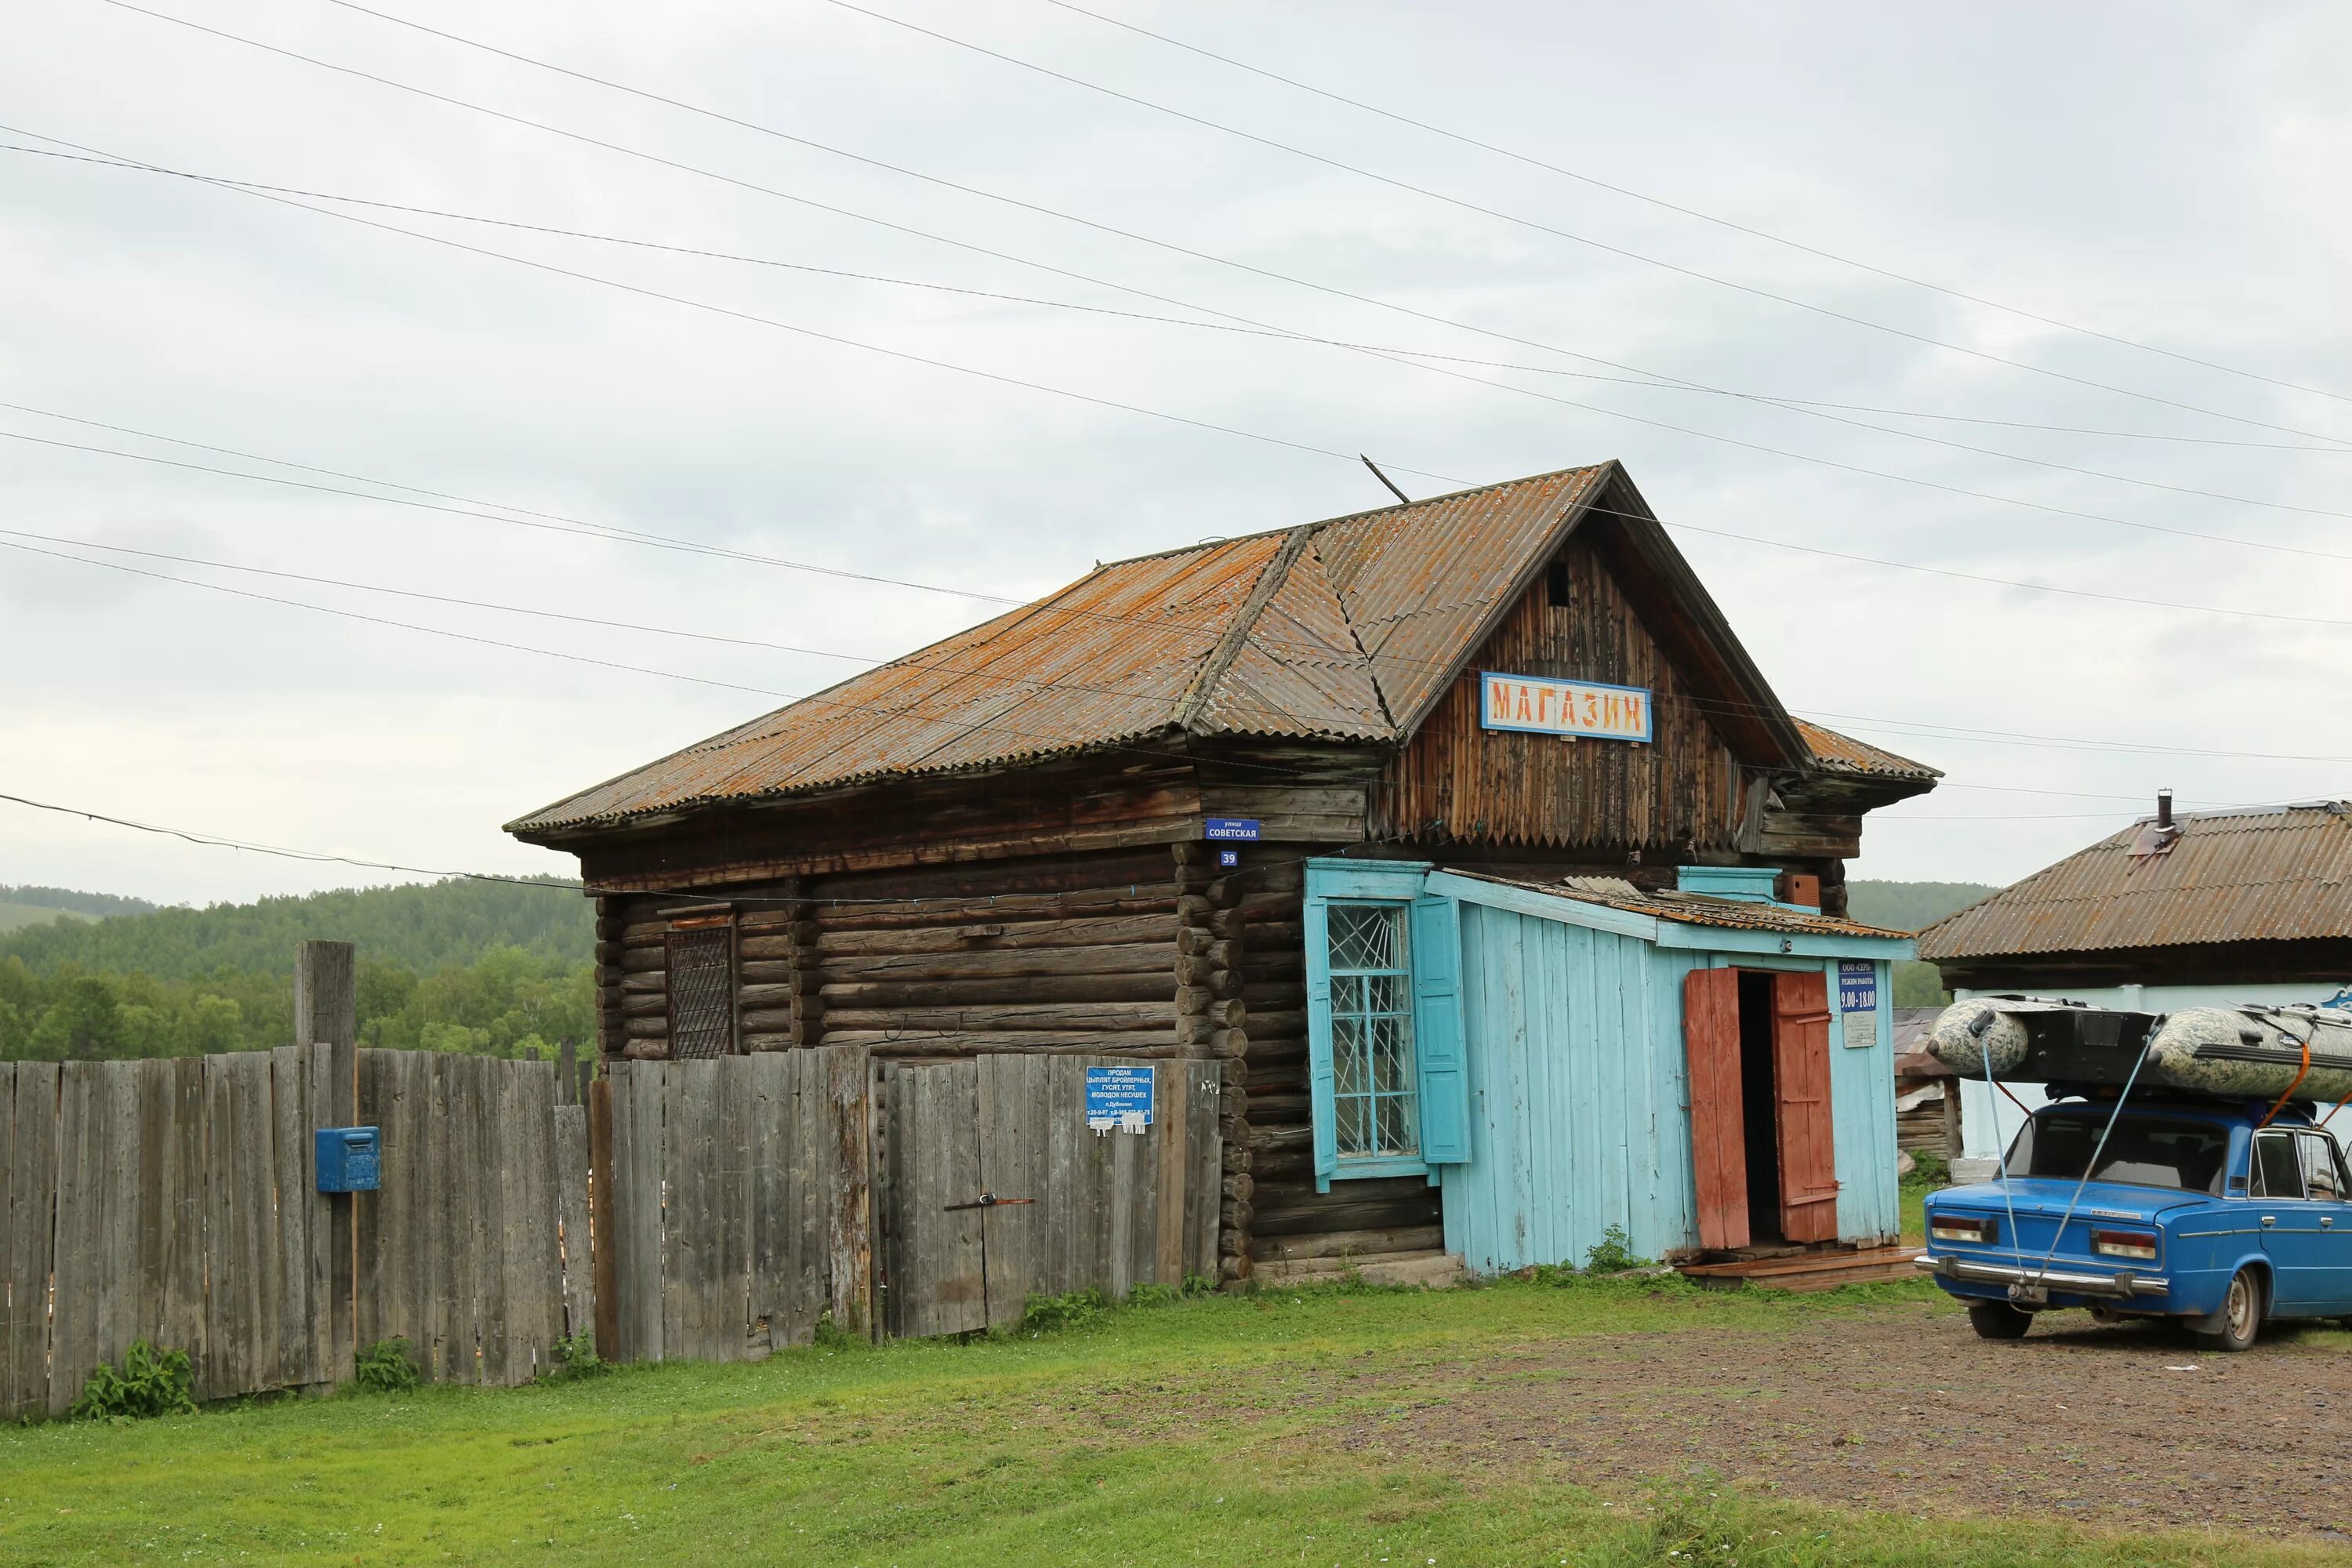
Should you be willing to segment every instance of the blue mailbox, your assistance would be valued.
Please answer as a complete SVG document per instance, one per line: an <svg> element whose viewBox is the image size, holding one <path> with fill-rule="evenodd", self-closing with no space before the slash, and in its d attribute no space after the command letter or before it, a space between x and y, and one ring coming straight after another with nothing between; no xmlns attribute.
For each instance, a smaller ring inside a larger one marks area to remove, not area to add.
<svg viewBox="0 0 2352 1568"><path fill-rule="evenodd" d="M378 1128L370 1126L316 1130L315 1136L316 1188L322 1193L346 1193L380 1189L380 1143Z"/></svg>

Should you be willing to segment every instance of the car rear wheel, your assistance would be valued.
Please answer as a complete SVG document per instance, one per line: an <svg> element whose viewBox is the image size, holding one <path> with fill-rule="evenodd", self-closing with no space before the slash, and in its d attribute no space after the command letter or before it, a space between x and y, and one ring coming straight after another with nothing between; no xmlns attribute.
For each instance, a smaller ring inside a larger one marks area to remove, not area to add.
<svg viewBox="0 0 2352 1568"><path fill-rule="evenodd" d="M2219 1329L2199 1331L2196 1337L2207 1349L2221 1352L2240 1352L2251 1348L2258 1337L2263 1308L2263 1285L2251 1269L2242 1269L2233 1277L2219 1317Z"/></svg>
<svg viewBox="0 0 2352 1568"><path fill-rule="evenodd" d="M1970 1304L1968 1310L1970 1322L1978 1336L1989 1340L2016 1340L2024 1336L2032 1325L2033 1315L2002 1301L1982 1301Z"/></svg>

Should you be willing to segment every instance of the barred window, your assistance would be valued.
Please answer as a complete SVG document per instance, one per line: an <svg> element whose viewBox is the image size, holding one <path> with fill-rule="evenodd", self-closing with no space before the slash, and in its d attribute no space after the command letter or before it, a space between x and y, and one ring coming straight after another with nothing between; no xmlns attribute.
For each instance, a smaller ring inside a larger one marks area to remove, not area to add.
<svg viewBox="0 0 2352 1568"><path fill-rule="evenodd" d="M1337 1152L1340 1159L1415 1155L1419 1151L1412 970L1407 948L1406 907L1398 903L1332 903L1328 909L1328 946Z"/></svg>
<svg viewBox="0 0 2352 1568"><path fill-rule="evenodd" d="M710 927L674 931L668 936L667 984L670 1056L674 1060L730 1055L736 1051L733 971L734 931L731 923Z"/></svg>

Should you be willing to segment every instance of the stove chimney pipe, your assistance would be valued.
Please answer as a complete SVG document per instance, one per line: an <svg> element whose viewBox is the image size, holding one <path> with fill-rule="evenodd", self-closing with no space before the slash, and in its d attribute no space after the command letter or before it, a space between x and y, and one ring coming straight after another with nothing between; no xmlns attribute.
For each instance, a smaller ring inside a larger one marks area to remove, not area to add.
<svg viewBox="0 0 2352 1568"><path fill-rule="evenodd" d="M2168 829L2174 826L2173 812L2173 796L2170 788L2159 789L2157 796L2156 816L2156 826L2160 829Z"/></svg>

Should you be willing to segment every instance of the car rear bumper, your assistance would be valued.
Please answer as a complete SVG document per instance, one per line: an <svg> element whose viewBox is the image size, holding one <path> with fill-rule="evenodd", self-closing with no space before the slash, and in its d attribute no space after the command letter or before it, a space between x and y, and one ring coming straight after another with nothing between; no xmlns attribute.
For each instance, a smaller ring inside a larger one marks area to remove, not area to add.
<svg viewBox="0 0 2352 1568"><path fill-rule="evenodd" d="M1946 1254L1939 1257L1923 1255L1915 1259L1915 1267L1936 1274L1939 1280L2003 1286L2023 1286L2045 1293L2126 1300L2145 1296L2168 1296L2172 1283L2166 1277L2137 1274L2128 1269L2107 1274L2020 1264Z"/></svg>

